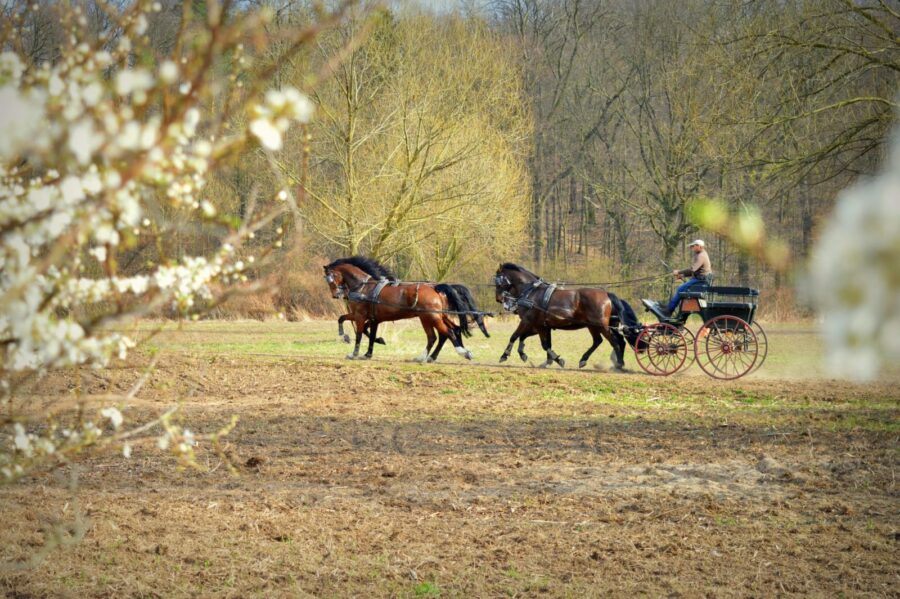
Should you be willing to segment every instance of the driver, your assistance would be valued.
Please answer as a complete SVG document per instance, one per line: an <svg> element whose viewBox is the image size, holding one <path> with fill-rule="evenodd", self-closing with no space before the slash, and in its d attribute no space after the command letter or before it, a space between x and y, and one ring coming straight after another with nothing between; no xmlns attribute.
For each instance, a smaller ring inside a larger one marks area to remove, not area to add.
<svg viewBox="0 0 900 599"><path fill-rule="evenodd" d="M666 316L670 316L680 301L679 293L683 292L696 285L706 285L707 276L711 274L711 268L710 259L705 249L705 243L702 239L698 239L691 242L690 248L693 253L693 259L690 267L682 270L673 270L672 274L679 279L690 277L689 279L680 285L666 307L663 311Z"/></svg>

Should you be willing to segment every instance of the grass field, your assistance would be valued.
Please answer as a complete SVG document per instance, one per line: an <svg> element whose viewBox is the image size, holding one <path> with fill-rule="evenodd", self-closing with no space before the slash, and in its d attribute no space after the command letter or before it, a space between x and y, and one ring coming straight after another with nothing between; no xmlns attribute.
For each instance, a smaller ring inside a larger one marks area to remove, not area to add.
<svg viewBox="0 0 900 599"><path fill-rule="evenodd" d="M297 357L325 357L342 358L351 352L353 346L337 342L337 329L335 323L318 321L302 323L205 321L180 327L170 324L151 343L151 347L201 355L211 354L290 358ZM753 378L796 379L821 378L824 374L822 364L822 344L812 324L793 324L762 325L773 340L764 366ZM375 345L374 359L384 361L410 360L419 356L425 348L425 336L417 320L382 324L378 335L386 340L387 346ZM479 331L464 341L474 354L473 364L500 366L498 359L515 327L512 319L488 324L493 336L486 340ZM568 367L575 368L580 357L590 345L590 336L586 330L554 333L553 348L566 359ZM610 346L605 341L594 353L586 370L608 370ZM538 337L531 337L525 342L529 361L526 366L537 366L545 360ZM439 360L440 364L458 364L462 362L447 342ZM630 349L626 354L626 362L629 369L642 373ZM515 349L505 366L523 366ZM683 375L704 376L698 366L685 371ZM692 321L689 325L695 332L701 323ZM366 345L364 341L360 353L365 353Z"/></svg>
<svg viewBox="0 0 900 599"><path fill-rule="evenodd" d="M536 369L520 362L515 352L505 366L495 364L514 324L492 321L490 340L478 333L466 342L477 358L467 363L447 346L438 364L422 365L409 361L423 350L424 337L417 324L391 325L381 330L388 346L378 346L372 361L347 361L333 323L220 322L169 325L125 365L81 377L89 399L130 388L154 352L161 356L156 372L127 410L132 418L146 418L180 402L181 416L193 429L208 433L239 417L226 449L239 474L233 475L206 446L198 449L203 472L178 472L170 458L149 447L137 447L131 459L104 455L81 467L78 502L91 524L81 545L53 553L36 571L0 570L0 590L13 597L66 596L315 596L486 597L509 596L768 596L773 595L898 596L900 504L897 485L900 394L894 379L871 386L828 380L820 365L822 344L808 325L767 326L771 355L759 373L728 384L709 379L697 369L665 380L642 374L629 352L624 373L608 371L608 345L603 344L586 370ZM52 472L0 490L0 558L8 564L23 560L40 546L44 525L71 518L77 503ZM554 336L555 349L574 365L588 343L586 334L562 332ZM51 376L33 390L36 407L48 396L70 393L72 380ZM544 359L536 338L527 347L534 364Z"/></svg>

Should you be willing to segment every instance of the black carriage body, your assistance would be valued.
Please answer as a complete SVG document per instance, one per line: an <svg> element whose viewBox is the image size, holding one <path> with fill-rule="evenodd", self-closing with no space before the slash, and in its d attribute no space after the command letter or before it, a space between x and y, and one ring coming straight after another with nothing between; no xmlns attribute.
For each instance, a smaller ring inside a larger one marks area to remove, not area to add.
<svg viewBox="0 0 900 599"><path fill-rule="evenodd" d="M704 322L723 315L737 317L749 324L753 323L754 318L758 304L759 290L747 287L709 286L697 291L689 290L680 294L679 320L684 324L690 315L695 313L699 314Z"/></svg>

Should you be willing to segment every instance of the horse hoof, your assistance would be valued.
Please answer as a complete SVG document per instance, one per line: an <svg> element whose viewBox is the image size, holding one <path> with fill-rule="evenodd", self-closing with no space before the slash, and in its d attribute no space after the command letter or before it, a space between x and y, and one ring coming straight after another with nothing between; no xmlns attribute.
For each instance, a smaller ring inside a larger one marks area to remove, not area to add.
<svg viewBox="0 0 900 599"><path fill-rule="evenodd" d="M373 355L369 354L365 354L359 359L367 360L371 359Z"/></svg>
<svg viewBox="0 0 900 599"><path fill-rule="evenodd" d="M356 356L352 354L348 354L346 357L346 359L351 360L355 360L356 358Z"/></svg>
<svg viewBox="0 0 900 599"><path fill-rule="evenodd" d="M538 366L538 368L545 369L550 365L550 361L546 361L544 362Z"/></svg>
<svg viewBox="0 0 900 599"><path fill-rule="evenodd" d="M508 356L509 355L505 354L500 356L499 362L501 363L505 362L508 358Z"/></svg>
<svg viewBox="0 0 900 599"><path fill-rule="evenodd" d="M348 344L352 343L351 342L349 335L344 334L346 335L339 336L338 339L339 342L343 342Z"/></svg>
<svg viewBox="0 0 900 599"><path fill-rule="evenodd" d="M565 368L565 360L561 358L558 358L556 361L560 368Z"/></svg>
<svg viewBox="0 0 900 599"><path fill-rule="evenodd" d="M382 338L377 338L375 341L376 344L386 345L386 343L384 339ZM349 343L349 340L348 341Z"/></svg>
<svg viewBox="0 0 900 599"><path fill-rule="evenodd" d="M473 354L469 351L467 351L464 356L466 360L472 360L473 358Z"/></svg>
<svg viewBox="0 0 900 599"><path fill-rule="evenodd" d="M521 352L520 357L523 362L527 362L528 358L528 357L526 354L522 353Z"/></svg>
<svg viewBox="0 0 900 599"><path fill-rule="evenodd" d="M583 368L587 365L587 361L585 360L581 360L579 363L579 368Z"/></svg>
<svg viewBox="0 0 900 599"><path fill-rule="evenodd" d="M426 361L425 363L434 363L436 359L430 356L429 356Z"/></svg>

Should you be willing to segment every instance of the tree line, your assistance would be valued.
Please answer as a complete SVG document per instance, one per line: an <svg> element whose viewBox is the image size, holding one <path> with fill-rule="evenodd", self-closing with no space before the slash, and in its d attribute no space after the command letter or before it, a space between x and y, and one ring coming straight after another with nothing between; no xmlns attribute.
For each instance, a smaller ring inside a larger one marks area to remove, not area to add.
<svg viewBox="0 0 900 599"><path fill-rule="evenodd" d="M896 120L900 74L900 3L896 0L644 0L482 0L435 12L412 4L361 4L353 16L286 61L277 43L256 54L247 40L251 69L268 69L272 89L289 84L308 91L316 104L316 118L298 134L288 136L277 158L257 147L213 173L208 200L236 219L283 187L300 192L290 214L259 233L259 243L270 243L280 229L289 233L279 270L315 272L317 258L364 253L389 263L403 277L484 282L499 260L520 260L550 277L572 281L605 281L655 274L686 259L687 238L706 236L720 281L776 288L791 287L790 273L741 250L740 234L781 240L797 263L806 257L820 219L831 210L837 192L857 177L873 173L884 152L886 133ZM165 1L146 32L155 47L169 52L186 9L202 16L207 3ZM39 8L32 12L31 36L24 39L35 62L54 60L54 43L65 31ZM251 2L246 6L270 8L273 31L291 31L315 19L315 2ZM218 243L215 234L185 226L167 239L174 255ZM724 207L728 216L711 232L692 213L693 204L712 200ZM127 262L136 270L159 254L159 247L137 247ZM85 11L102 28L102 11ZM236 4L230 18L240 19L243 4ZM750 223L761 231L735 231Z"/></svg>

